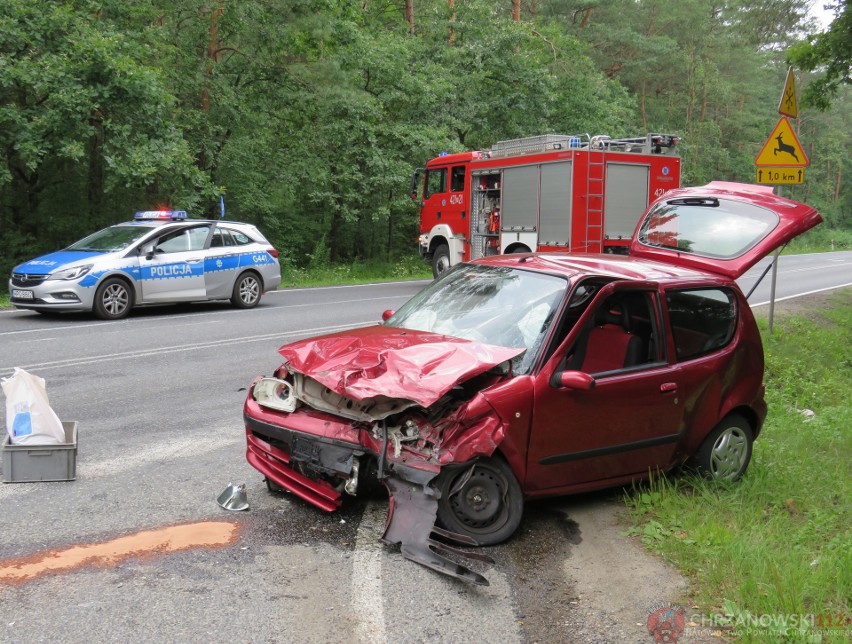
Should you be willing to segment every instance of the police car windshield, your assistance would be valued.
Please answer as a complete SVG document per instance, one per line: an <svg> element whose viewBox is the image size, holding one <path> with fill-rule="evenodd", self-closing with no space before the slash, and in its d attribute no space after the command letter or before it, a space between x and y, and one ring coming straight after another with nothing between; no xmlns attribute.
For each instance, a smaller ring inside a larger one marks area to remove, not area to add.
<svg viewBox="0 0 852 644"><path fill-rule="evenodd" d="M95 252L115 252L125 249L155 228L153 226L114 226L97 232L69 246L67 250Z"/></svg>

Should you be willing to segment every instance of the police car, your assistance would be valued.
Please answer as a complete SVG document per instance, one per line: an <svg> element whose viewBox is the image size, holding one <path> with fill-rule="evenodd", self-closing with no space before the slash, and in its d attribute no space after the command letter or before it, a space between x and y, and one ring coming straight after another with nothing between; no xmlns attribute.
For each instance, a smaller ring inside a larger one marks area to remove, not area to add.
<svg viewBox="0 0 852 644"><path fill-rule="evenodd" d="M257 305L263 293L278 287L281 281L278 252L254 225L232 221L188 219L186 211L144 211L136 213L133 221L112 226L95 233L62 250L30 260L14 268L9 285L11 303L16 307L45 313L55 311L91 311L99 318L113 320L125 317L134 306L154 304L229 299L235 307L251 308Z"/></svg>

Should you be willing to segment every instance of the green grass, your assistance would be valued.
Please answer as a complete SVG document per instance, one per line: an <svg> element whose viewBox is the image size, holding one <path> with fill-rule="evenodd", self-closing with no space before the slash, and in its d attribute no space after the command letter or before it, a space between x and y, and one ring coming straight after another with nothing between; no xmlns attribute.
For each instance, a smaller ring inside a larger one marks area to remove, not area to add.
<svg viewBox="0 0 852 644"><path fill-rule="evenodd" d="M692 582L692 601L706 623L743 642L848 642L852 637L852 444L852 344L852 290L835 293L827 309L807 316L776 319L775 332L771 337L763 326L767 363L766 381L769 416L755 447L752 463L742 482L728 485L709 484L694 477L659 477L627 495L626 501L634 524L627 533L640 536L645 544L678 566ZM794 629L784 633L784 623Z"/></svg>
<svg viewBox="0 0 852 644"><path fill-rule="evenodd" d="M837 251L847 251L852 249L852 230L829 228L822 224L802 235L793 239L785 249L784 254L798 254Z"/></svg>
<svg viewBox="0 0 852 644"><path fill-rule="evenodd" d="M331 264L307 267L299 267L285 261L282 265L282 281L281 288L318 286L418 279L432 279L431 267L417 256L407 256L393 263L373 261L369 262L354 262L350 264Z"/></svg>

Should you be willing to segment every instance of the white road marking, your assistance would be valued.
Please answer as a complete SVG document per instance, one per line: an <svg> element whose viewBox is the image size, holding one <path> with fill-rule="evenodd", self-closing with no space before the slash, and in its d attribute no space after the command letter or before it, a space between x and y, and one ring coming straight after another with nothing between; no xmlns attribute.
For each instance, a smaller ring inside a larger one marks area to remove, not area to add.
<svg viewBox="0 0 852 644"><path fill-rule="evenodd" d="M832 265L823 265L819 266L812 266L797 268L779 268L778 276L782 277L790 274L806 272L821 271L830 268L836 268ZM761 274L746 274L736 280L756 280Z"/></svg>
<svg viewBox="0 0 852 644"><path fill-rule="evenodd" d="M369 286L387 286L393 284L416 284L420 283L427 284L433 280L425 279L419 280L408 280L385 282L344 285L333 285L317 287L291 287L279 290L266 292L264 296L268 295L285 294L289 292L299 291L322 290L342 289L355 288Z"/></svg>
<svg viewBox="0 0 852 644"><path fill-rule="evenodd" d="M246 310L235 309L231 310L219 310L206 313L202 312L170 315L159 318L132 318L115 321L110 321L43 327L32 329L28 329L0 332L0 336L6 336L45 332L54 332L58 330L75 330L90 327L101 327L106 325L127 324L132 322L134 326L145 322L160 323L168 323L170 328L174 328L173 321L182 318L191 317L197 320L196 324L207 323L214 323L215 321L204 320L201 316L208 315L245 315L254 313L277 312L282 312L282 307L269 307ZM373 303L383 300L397 300L406 296L397 295L328 302L322 302L299 304L286 304L283 309L290 310L299 308L318 307L325 307L368 302ZM191 326L196 323L191 323L183 326Z"/></svg>
<svg viewBox="0 0 852 644"><path fill-rule="evenodd" d="M92 364L116 360L125 360L137 358L146 358L151 356L213 348L224 345L230 346L240 344L301 335L312 335L320 333L346 329L370 324L362 321L347 325L303 329L286 332L279 332L235 338L227 338L213 341L163 347L153 347L124 352L73 358L47 362L24 365L15 365L27 370L45 370ZM0 373L11 372L15 370L13 366L0 367Z"/></svg>
<svg viewBox="0 0 852 644"><path fill-rule="evenodd" d="M186 458L195 458L200 455L238 444L244 444L244 432L234 432L234 425L224 425L214 428L205 428L203 438L196 436L175 437L171 436L159 443L146 443L143 450L136 447L128 448L121 454L95 461L77 461L76 467L77 479L89 480L108 476L119 475L126 476L134 470L140 469L154 463L161 463ZM0 499L38 491L38 484L22 485L5 484L0 486ZM4 431L1 437L5 438Z"/></svg>
<svg viewBox="0 0 852 644"><path fill-rule="evenodd" d="M811 291L785 297L778 298L774 299L776 303L782 301L793 299L822 292L829 291L852 286L852 282L844 284ZM768 299L767 301L758 303L749 303L750 307L755 308L753 307L767 305L771 302Z"/></svg>
<svg viewBox="0 0 852 644"><path fill-rule="evenodd" d="M181 438L170 437L167 441L154 445L146 445L144 451L135 450L127 454L91 463L80 463L77 469L78 477L89 479L120 474L125 475L130 471L154 463L160 463L180 458L194 457L243 442L244 438L242 433L234 431L234 425L229 425L213 430L205 430L203 439L196 436L189 436Z"/></svg>
<svg viewBox="0 0 852 644"><path fill-rule="evenodd" d="M371 501L366 506L357 530L353 558L351 590L351 601L353 612L359 619L355 631L355 640L360 643L383 643L387 641L384 621L381 573L381 562L383 554L383 547L379 539L382 532L387 511L386 505Z"/></svg>

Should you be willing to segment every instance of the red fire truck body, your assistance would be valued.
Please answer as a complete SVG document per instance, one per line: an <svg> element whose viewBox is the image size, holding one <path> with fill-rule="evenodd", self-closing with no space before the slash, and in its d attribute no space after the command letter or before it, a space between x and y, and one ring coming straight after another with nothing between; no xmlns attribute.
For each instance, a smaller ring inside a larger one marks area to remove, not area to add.
<svg viewBox="0 0 852 644"><path fill-rule="evenodd" d="M490 255L536 251L565 251L586 253L625 252L638 221L650 203L668 191L680 187L680 160L675 154L676 137L663 134L649 134L641 137L616 139L606 136L544 135L496 143L490 150L443 155L428 161L425 168L417 170L412 179L412 198L421 198L419 249L422 257L431 263L436 276L458 262Z"/></svg>

